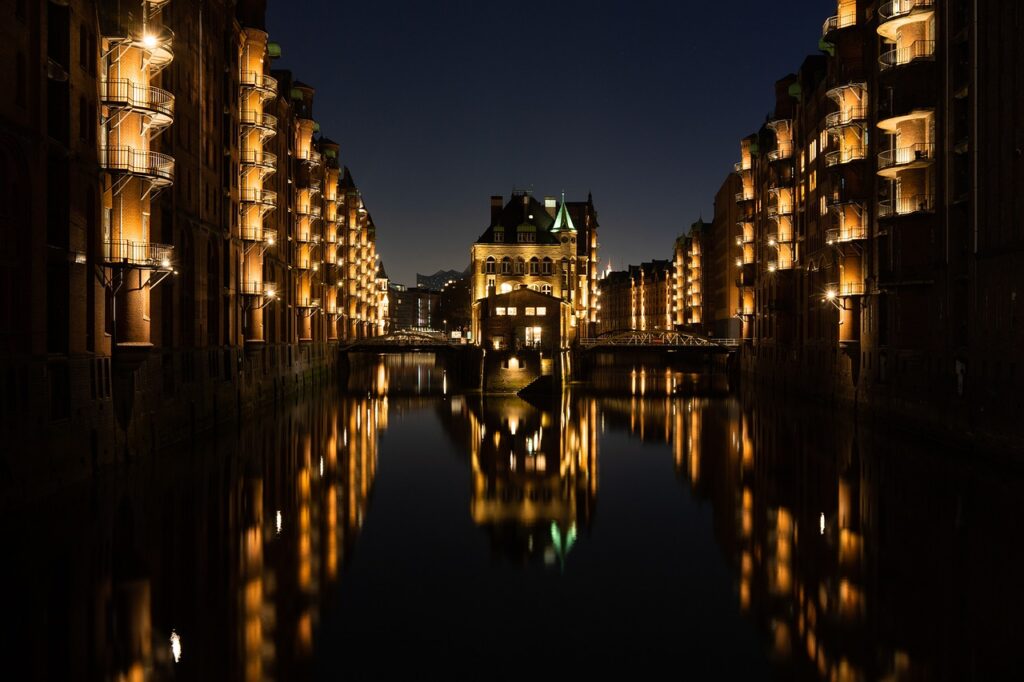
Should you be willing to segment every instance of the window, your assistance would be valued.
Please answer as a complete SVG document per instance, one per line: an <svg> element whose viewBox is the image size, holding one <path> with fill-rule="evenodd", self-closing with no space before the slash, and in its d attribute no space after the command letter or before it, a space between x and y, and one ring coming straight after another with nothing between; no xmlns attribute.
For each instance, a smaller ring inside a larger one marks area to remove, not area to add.
<svg viewBox="0 0 1024 682"><path fill-rule="evenodd" d="M506 308L504 307L496 307L495 312L496 316L505 316L506 314Z"/></svg>
<svg viewBox="0 0 1024 682"><path fill-rule="evenodd" d="M488 257L485 263L484 268L484 272L488 274L493 274L496 270L496 263L494 257Z"/></svg>
<svg viewBox="0 0 1024 682"><path fill-rule="evenodd" d="M817 153L817 140L815 139L810 142L808 153L808 162L811 163L815 161Z"/></svg>
<svg viewBox="0 0 1024 682"><path fill-rule="evenodd" d="M529 262L529 273L533 275L538 274L539 270L539 261L537 257L533 257Z"/></svg>
<svg viewBox="0 0 1024 682"><path fill-rule="evenodd" d="M825 215L828 211L828 209L825 196L820 196L820 215Z"/></svg>
<svg viewBox="0 0 1024 682"><path fill-rule="evenodd" d="M518 241L521 243L532 243L536 242L536 232L531 232L519 231L518 234Z"/></svg>
<svg viewBox="0 0 1024 682"><path fill-rule="evenodd" d="M552 262L550 258L546 257L545 258L542 263L542 274L551 274L552 270Z"/></svg>
<svg viewBox="0 0 1024 682"><path fill-rule="evenodd" d="M539 316L544 316L547 314L546 311L546 307L542 306L536 308L536 315Z"/></svg>
<svg viewBox="0 0 1024 682"><path fill-rule="evenodd" d="M541 288L542 293L549 295L553 294L552 293L552 289L551 285L547 284L543 284Z"/></svg>
<svg viewBox="0 0 1024 682"><path fill-rule="evenodd" d="M509 274L511 271L511 259L507 256L502 259L501 264L501 272L504 274Z"/></svg>
<svg viewBox="0 0 1024 682"><path fill-rule="evenodd" d="M825 150L828 145L828 134L827 130L822 130L820 134L819 147L821 150Z"/></svg>
<svg viewBox="0 0 1024 682"><path fill-rule="evenodd" d="M525 263L524 259L520 257L516 259L515 264L515 274L523 274L525 271Z"/></svg>
<svg viewBox="0 0 1024 682"><path fill-rule="evenodd" d="M494 230L494 242L499 243L504 243L504 231Z"/></svg>
<svg viewBox="0 0 1024 682"><path fill-rule="evenodd" d="M516 316L517 314L517 308L515 307L508 307L507 310L507 314L510 316Z"/></svg>
<svg viewBox="0 0 1024 682"><path fill-rule="evenodd" d="M534 316L535 314L535 308L533 307L526 307L525 310L525 315L528 316Z"/></svg>

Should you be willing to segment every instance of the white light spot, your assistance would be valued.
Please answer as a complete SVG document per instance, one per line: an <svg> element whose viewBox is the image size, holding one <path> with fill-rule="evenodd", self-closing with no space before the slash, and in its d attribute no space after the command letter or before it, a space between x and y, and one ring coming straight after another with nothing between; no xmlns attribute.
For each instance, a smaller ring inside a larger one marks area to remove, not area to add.
<svg viewBox="0 0 1024 682"><path fill-rule="evenodd" d="M181 640L179 635L172 629L172 632L170 638L171 650L175 663L179 663L182 653Z"/></svg>

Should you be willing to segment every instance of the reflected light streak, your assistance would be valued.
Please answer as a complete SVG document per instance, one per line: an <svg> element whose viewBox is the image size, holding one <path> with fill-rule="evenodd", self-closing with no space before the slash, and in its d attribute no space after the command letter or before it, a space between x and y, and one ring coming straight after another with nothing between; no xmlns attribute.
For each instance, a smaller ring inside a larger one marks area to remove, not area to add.
<svg viewBox="0 0 1024 682"><path fill-rule="evenodd" d="M182 653L181 640L179 635L172 628L172 632L170 636L171 650L175 663L179 663Z"/></svg>

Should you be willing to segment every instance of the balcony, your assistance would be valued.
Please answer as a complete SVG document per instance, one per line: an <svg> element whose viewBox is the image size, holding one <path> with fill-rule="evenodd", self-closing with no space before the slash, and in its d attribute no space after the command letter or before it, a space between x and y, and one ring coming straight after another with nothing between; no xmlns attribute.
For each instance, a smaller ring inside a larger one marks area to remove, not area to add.
<svg viewBox="0 0 1024 682"><path fill-rule="evenodd" d="M173 61L173 44L174 34L167 26L149 24L132 30L131 45L145 52L147 56L146 65L155 70L159 70L166 66Z"/></svg>
<svg viewBox="0 0 1024 682"><path fill-rule="evenodd" d="M851 107L843 111L832 112L825 117L825 127L828 129L834 129L853 124L862 124L867 118L868 112L866 107Z"/></svg>
<svg viewBox="0 0 1024 682"><path fill-rule="evenodd" d="M173 267L173 246L148 242L122 240L105 240L103 246L103 258L106 265L170 271Z"/></svg>
<svg viewBox="0 0 1024 682"><path fill-rule="evenodd" d="M252 71L241 72L240 83L243 88L249 88L257 90L264 99L269 99L276 95L278 88L278 81L271 76Z"/></svg>
<svg viewBox="0 0 1024 682"><path fill-rule="evenodd" d="M244 166L255 167L259 168L268 174L276 171L277 159L277 155L271 152L256 150L243 150L240 154L240 163Z"/></svg>
<svg viewBox="0 0 1024 682"><path fill-rule="evenodd" d="M106 171L124 173L145 178L158 186L167 186L173 182L174 174L174 159L168 155L146 150L139 150L125 146L102 146L100 150L100 164Z"/></svg>
<svg viewBox="0 0 1024 682"><path fill-rule="evenodd" d="M243 127L255 128L265 137L276 134L277 124L277 118L271 114L264 112L258 112L254 110L244 110L240 112L240 122Z"/></svg>
<svg viewBox="0 0 1024 682"><path fill-rule="evenodd" d="M933 194L918 194L898 197L894 200L884 200L878 203L878 218L889 218L920 213L934 213L935 198Z"/></svg>
<svg viewBox="0 0 1024 682"><path fill-rule="evenodd" d="M295 306L299 308L319 308L321 304L321 300L319 298L301 297L296 297Z"/></svg>
<svg viewBox="0 0 1024 682"><path fill-rule="evenodd" d="M749 201L753 201L754 197L754 193L752 189L750 190L745 190L738 192L735 196L735 202L740 203Z"/></svg>
<svg viewBox="0 0 1024 682"><path fill-rule="evenodd" d="M831 228L826 231L826 240L827 244L831 245L856 241L866 239L866 228L862 225L850 227Z"/></svg>
<svg viewBox="0 0 1024 682"><path fill-rule="evenodd" d="M836 291L836 295L840 297L845 297L862 296L865 292L865 286L863 281L857 281L851 280L842 282L838 284L829 285L830 290Z"/></svg>
<svg viewBox="0 0 1024 682"><path fill-rule="evenodd" d="M791 203L782 203L780 204L769 205L766 209L766 215L770 218L781 216L791 215L793 210Z"/></svg>
<svg viewBox="0 0 1024 682"><path fill-rule="evenodd" d="M274 289L272 284L268 284L262 281L241 281L238 288L238 294L246 296L265 296L272 297L274 294Z"/></svg>
<svg viewBox="0 0 1024 682"><path fill-rule="evenodd" d="M734 172L741 173L745 171L749 171L751 168L751 163L749 159L745 161L742 160L734 164Z"/></svg>
<svg viewBox="0 0 1024 682"><path fill-rule="evenodd" d="M239 192L239 200L244 203L255 204L275 209L277 200L277 195L274 191L258 187L242 188Z"/></svg>
<svg viewBox="0 0 1024 682"><path fill-rule="evenodd" d="M773 162L790 159L793 153L793 149L792 145L780 145L775 149L767 152L766 157L768 161Z"/></svg>
<svg viewBox="0 0 1024 682"><path fill-rule="evenodd" d="M247 227L242 227L240 230L240 238L245 241L264 243L271 247L276 241L277 231L269 228Z"/></svg>
<svg viewBox="0 0 1024 682"><path fill-rule="evenodd" d="M895 41L902 27L907 24L930 19L934 11L934 0L886 0L881 2L877 10L878 20L878 33L884 37Z"/></svg>
<svg viewBox="0 0 1024 682"><path fill-rule="evenodd" d="M823 22L822 34L822 38L827 40L831 34L839 30L854 26L856 25L856 13L847 13L830 17Z"/></svg>
<svg viewBox="0 0 1024 682"><path fill-rule="evenodd" d="M918 61L934 61L935 40L917 40L906 47L893 49L883 53L879 58L880 71L884 71L909 64Z"/></svg>
<svg viewBox="0 0 1024 682"><path fill-rule="evenodd" d="M904 170L924 167L930 164L934 159L934 145L930 143L919 143L905 147L900 147L881 152L878 157L878 174L885 177L894 177L898 173Z"/></svg>
<svg viewBox="0 0 1024 682"><path fill-rule="evenodd" d="M104 81L101 85L102 102L109 107L141 112L149 116L153 126L163 127L173 122L175 97L170 92L153 86L141 85L127 79L112 79Z"/></svg>
<svg viewBox="0 0 1024 682"><path fill-rule="evenodd" d="M845 149L837 150L826 153L826 166L831 167L846 164L855 161L864 160L866 157L866 149L862 146L846 148Z"/></svg>

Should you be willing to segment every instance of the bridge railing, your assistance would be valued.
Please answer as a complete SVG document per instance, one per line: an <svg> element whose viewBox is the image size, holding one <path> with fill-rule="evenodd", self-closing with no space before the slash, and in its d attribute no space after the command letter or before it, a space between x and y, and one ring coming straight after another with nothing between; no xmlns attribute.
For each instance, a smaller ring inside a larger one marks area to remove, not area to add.
<svg viewBox="0 0 1024 682"><path fill-rule="evenodd" d="M671 331L629 331L579 339L579 343L582 348L605 347L646 347L659 346L666 347L709 348L738 346L738 341L734 339L711 339L697 335Z"/></svg>

